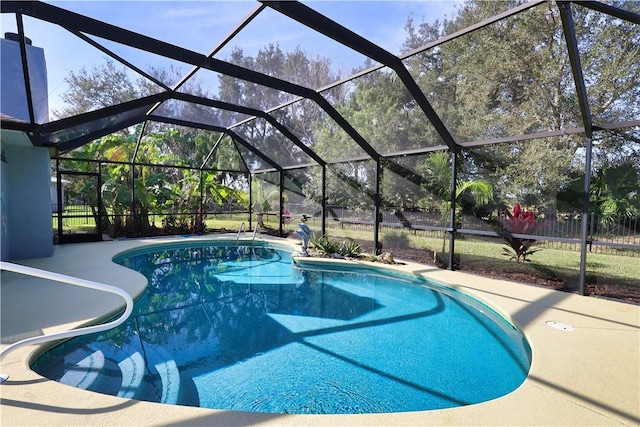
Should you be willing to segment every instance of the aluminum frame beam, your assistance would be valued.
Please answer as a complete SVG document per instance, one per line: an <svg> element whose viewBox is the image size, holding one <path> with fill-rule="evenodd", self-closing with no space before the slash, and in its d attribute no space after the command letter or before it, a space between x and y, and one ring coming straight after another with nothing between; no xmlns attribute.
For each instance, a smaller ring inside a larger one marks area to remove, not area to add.
<svg viewBox="0 0 640 427"><path fill-rule="evenodd" d="M91 122L107 118L111 116L137 109L168 98L169 94L165 92L160 93L126 102L113 106L104 107L104 108L57 120L39 126L39 130L44 134L48 134L60 131L69 128L85 124ZM142 122L145 118L145 114L141 114Z"/></svg>
<svg viewBox="0 0 640 427"><path fill-rule="evenodd" d="M261 0L262 3L290 18L376 61L381 63L395 71L443 140L452 151L458 151L459 147L451 134L435 111L418 85L406 68L400 58L389 52L352 31L303 4L296 1L273 1Z"/></svg>
<svg viewBox="0 0 640 427"><path fill-rule="evenodd" d="M618 8L596 1L573 1L571 2L583 7L584 7L625 20L640 25L640 15L623 9Z"/></svg>
<svg viewBox="0 0 640 427"><path fill-rule="evenodd" d="M41 20L59 25L70 31L79 31L185 63L271 88L303 97L314 101L353 139L373 158L377 160L380 156L350 124L324 97L314 90L280 79L213 58L202 54L91 18L49 4L33 1L4 1L0 3L2 13L22 13Z"/></svg>
<svg viewBox="0 0 640 427"><path fill-rule="evenodd" d="M577 38L575 32L574 22L571 12L571 7L569 2L559 1L557 3L560 13L569 59L574 80L585 133L588 138L592 138L593 132L593 122L590 110L588 96L584 79L579 53Z"/></svg>
<svg viewBox="0 0 640 427"><path fill-rule="evenodd" d="M200 165L200 169L203 169L206 165L217 149L222 140L225 136L225 134L221 133L217 141L216 141L211 149L203 161L201 167Z"/></svg>
<svg viewBox="0 0 640 427"><path fill-rule="evenodd" d="M239 25L230 32L207 56L212 57L220 50L236 35L258 15L264 8L264 6L260 5L250 12ZM172 90L176 91L186 83L190 78L194 76L201 67L196 66L181 79L175 84ZM157 104L147 113L151 114L158 108L160 104Z"/></svg>
<svg viewBox="0 0 640 427"><path fill-rule="evenodd" d="M467 34L510 16L514 15L543 3L547 3L549 0L531 0L526 3L499 14L451 34L441 37L433 42L427 44L417 48L407 53L397 56L402 60L410 57L449 41ZM361 70L350 76L317 89L319 93L328 90L355 79L384 68L385 64L378 64L366 69ZM272 112L299 101L302 98L297 98L274 107L266 112Z"/></svg>
<svg viewBox="0 0 640 427"><path fill-rule="evenodd" d="M281 166L276 163L271 159L253 146L238 134L224 127L213 125L209 125L189 122L179 119L178 119L152 115L147 117L148 120L188 127L194 127L226 134L231 137L234 141L240 144L249 150L266 163L268 164L279 172L283 170Z"/></svg>
<svg viewBox="0 0 640 427"><path fill-rule="evenodd" d="M52 146L60 152L67 152L86 144L102 136L119 131L124 128L135 125L141 122L137 116L121 122L116 125L108 126L101 128L99 132L90 133L87 134L69 141L60 142ZM101 135L96 136L97 133Z"/></svg>
<svg viewBox="0 0 640 427"><path fill-rule="evenodd" d="M28 112L31 123L35 123L35 114L33 106L33 98L31 84L31 80L29 76L29 72L27 56L26 45L22 15L18 13L15 16L19 39L19 47L22 66L23 78L25 86L26 98Z"/></svg>
<svg viewBox="0 0 640 427"><path fill-rule="evenodd" d="M101 51L127 67L133 70L137 73L161 87L165 90L169 91L172 89L162 82L128 61L110 50L102 45L91 38L78 31L67 29L67 30L77 37Z"/></svg>
<svg viewBox="0 0 640 427"><path fill-rule="evenodd" d="M272 116L264 111L253 108L238 105L216 100L204 98L179 92L171 94L170 98L198 104L249 115L264 119L281 132L286 137L315 161L319 164L323 164L327 162L319 156L311 149L303 143L285 126L280 123ZM226 128L230 130L237 125L234 125Z"/></svg>

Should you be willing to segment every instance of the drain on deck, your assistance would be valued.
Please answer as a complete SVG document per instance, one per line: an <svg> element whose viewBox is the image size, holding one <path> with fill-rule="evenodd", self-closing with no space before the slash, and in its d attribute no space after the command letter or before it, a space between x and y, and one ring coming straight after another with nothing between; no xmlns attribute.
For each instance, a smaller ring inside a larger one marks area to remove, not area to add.
<svg viewBox="0 0 640 427"><path fill-rule="evenodd" d="M576 329L572 326L564 323L553 321L547 321L546 324L551 327L559 330L568 331L573 331Z"/></svg>

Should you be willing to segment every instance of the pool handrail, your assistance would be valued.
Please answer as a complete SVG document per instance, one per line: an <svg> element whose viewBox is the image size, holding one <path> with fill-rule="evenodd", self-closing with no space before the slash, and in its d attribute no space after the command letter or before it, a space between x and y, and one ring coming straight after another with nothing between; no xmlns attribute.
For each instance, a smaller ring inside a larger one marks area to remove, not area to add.
<svg viewBox="0 0 640 427"><path fill-rule="evenodd" d="M120 317L110 322L91 326L27 338L16 342L8 346L0 351L0 363L9 352L26 345L42 343L62 339L72 338L93 333L102 332L117 327L128 319L132 312L134 303L133 299L129 293L117 287L48 271L22 265L0 261L0 270L4 270L40 278L69 284L112 293L120 296L125 300L126 304L125 310ZM8 374L0 374L0 384L8 378Z"/></svg>
<svg viewBox="0 0 640 427"><path fill-rule="evenodd" d="M253 233L252 243L254 243L256 238L256 235L259 235L260 231L260 227L257 223Z"/></svg>
<svg viewBox="0 0 640 427"><path fill-rule="evenodd" d="M237 237L236 242L238 243L241 233L245 233L244 234L246 237L245 222L242 222L237 233Z"/></svg>

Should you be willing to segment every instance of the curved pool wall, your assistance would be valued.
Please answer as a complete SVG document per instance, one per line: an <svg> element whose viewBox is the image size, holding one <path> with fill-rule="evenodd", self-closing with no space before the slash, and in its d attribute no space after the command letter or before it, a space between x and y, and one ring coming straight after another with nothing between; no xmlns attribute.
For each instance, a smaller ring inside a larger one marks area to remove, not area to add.
<svg viewBox="0 0 640 427"><path fill-rule="evenodd" d="M141 338L149 334L148 325L134 329L134 339L108 334L96 341L76 346L65 362L76 367L58 376L67 382L91 390L95 381L111 385L121 397L188 405L195 405L188 395L196 396L199 405L212 408L277 413L372 413L425 410L465 405L489 400L511 392L523 382L530 365L530 348L519 330L487 305L450 287L416 279L403 273L362 274L364 270L377 271L375 264L340 265L330 269L324 260L300 258L297 264L305 266L303 275L320 277L322 284L310 293L337 294L337 299L351 308L350 314L325 301L322 310L298 302L295 313L264 309L266 295L273 286L289 287L284 293L278 292L278 298L300 296L300 277L276 273L268 266L282 261L284 251L292 251L288 245L272 245L269 249L259 242L242 250L266 251L264 258L248 260L224 272L225 280L233 277L233 287L244 286L245 271L259 264L261 282L250 285L262 289L248 297L261 299L262 308L253 307L247 317L262 315L251 333L244 332L248 350L229 356L232 360L218 360L214 372L203 372L185 377L177 368L186 363L192 371L198 371L193 362L219 352L222 343L227 346L238 342L231 338L243 317L234 316L223 319L230 325L225 335L206 334L206 341L194 329L176 332L185 340L192 339L191 344L175 347L161 339L153 344ZM506 355L506 363L468 337L455 344L451 338L463 327L458 318L438 327L428 324L448 305L462 306L490 337L500 343ZM445 342L439 346L455 347L454 352L441 349L412 358L408 351L423 351L430 340L412 340L407 347L407 331L399 333L389 325L400 323L410 324L416 319L422 319L409 327L412 333L425 336L427 330L443 332ZM452 359L472 360L478 373L472 381L458 374L460 370L443 368ZM395 307L389 302L400 297L386 293L398 284L370 283L391 277L404 283L402 303ZM218 240L164 245L163 250L180 248L187 250L222 244ZM188 306L202 298L184 290L167 296L179 305ZM500 385L494 391L461 395L446 390L447 384L464 383L463 389L481 391ZM158 245L121 253L114 259L119 260L138 254L158 252ZM347 280L331 285L324 283L337 269L349 271ZM253 373L266 371L270 367L276 367L273 378L267 383L258 381ZM146 376L156 382L150 397L139 394ZM224 400L228 397L253 401L253 406L231 406ZM71 341L37 360L36 366L54 358L53 352L76 345ZM167 320L191 315L170 309L163 312ZM147 292L137 304L148 304L150 299L163 299L160 295ZM312 359L320 360L323 371L313 372L308 363ZM296 404L285 407L272 404L278 396ZM164 324L162 310L154 309L154 322ZM98 380L97 367L112 373L111 377ZM354 329L368 330L369 334L357 337L350 333ZM221 313L207 300L209 316ZM509 363L518 372L515 377L505 374ZM382 389L387 400L381 404L379 397L371 398ZM341 395L343 402L334 406L327 402ZM297 372L311 371L312 375L300 378ZM209 355L192 356L195 348ZM413 399L410 395L414 393L431 396ZM231 299L233 292L227 289L222 296ZM201 390L217 389L219 393L207 394ZM377 352L382 346L390 351L383 355ZM489 369L492 360L499 365L499 369ZM305 386L284 387L302 381ZM239 385L228 385L231 379L240 381ZM212 322L205 316L200 323ZM182 263L189 264L190 260L180 259ZM224 242L235 246L235 240ZM472 357L471 351L482 351Z"/></svg>

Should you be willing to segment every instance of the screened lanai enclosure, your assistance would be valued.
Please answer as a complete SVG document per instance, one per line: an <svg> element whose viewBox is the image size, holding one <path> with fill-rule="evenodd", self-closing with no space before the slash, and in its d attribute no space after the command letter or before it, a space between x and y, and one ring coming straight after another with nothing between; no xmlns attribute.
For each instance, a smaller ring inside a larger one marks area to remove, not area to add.
<svg viewBox="0 0 640 427"><path fill-rule="evenodd" d="M9 117L3 109L2 128L25 132L34 146L49 147L52 154L52 228L58 243L92 239L248 230L287 236L304 220L318 238L351 243L372 256L387 252L404 259L562 289L638 302L640 281L640 3L633 1L321 2L269 1L253 2L56 2L2 1L3 40L15 47L18 71L10 76L24 91L14 102L22 113Z"/></svg>

